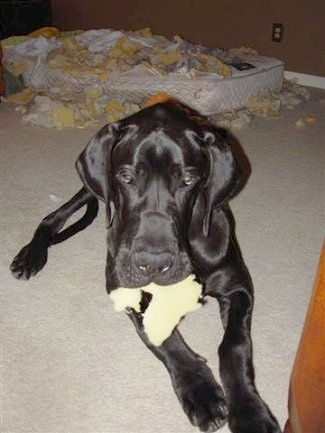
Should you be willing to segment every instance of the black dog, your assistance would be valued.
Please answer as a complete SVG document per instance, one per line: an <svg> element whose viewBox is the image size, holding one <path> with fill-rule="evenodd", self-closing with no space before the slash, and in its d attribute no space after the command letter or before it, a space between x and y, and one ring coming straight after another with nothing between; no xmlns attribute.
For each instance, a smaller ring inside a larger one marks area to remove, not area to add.
<svg viewBox="0 0 325 433"><path fill-rule="evenodd" d="M280 433L280 428L255 388L250 330L253 301L253 290L250 276L244 264L236 241L232 216L228 206L228 201L240 184L240 169L227 142L224 132L176 102L168 101L147 108L119 122L105 126L94 136L78 159L76 167L85 186L69 202L43 220L37 229L31 242L21 250L11 265L12 272L18 278L26 279L40 271L47 261L48 246L61 242L89 225L97 215L99 198L105 203L108 219L108 249L106 275L108 293L119 287L140 287L152 282L167 285L181 281L192 272L203 287L203 295L215 297L219 302L225 334L219 349L220 371L225 393L215 380L205 361L188 347L176 328L168 339L158 347L149 342L142 325L142 315L132 310L128 312L141 338L151 351L164 363L170 374L175 392L191 422L201 430L213 432L228 420L231 431L238 433ZM62 229L69 217L86 204L88 209L81 219L66 229ZM142 307L143 312L151 300L144 296Z"/></svg>

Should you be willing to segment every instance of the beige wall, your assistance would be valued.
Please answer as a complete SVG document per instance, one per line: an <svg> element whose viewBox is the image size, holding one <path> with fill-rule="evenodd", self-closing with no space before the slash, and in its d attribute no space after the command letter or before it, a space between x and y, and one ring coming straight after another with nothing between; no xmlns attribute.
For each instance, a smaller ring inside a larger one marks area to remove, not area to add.
<svg viewBox="0 0 325 433"><path fill-rule="evenodd" d="M62 30L81 29L110 28L132 30L148 26L155 32L169 36L179 34L188 39L209 46L220 46L227 48L242 46L249 46L258 50L261 54L276 57L285 61L285 69L296 72L325 76L325 0L200 0L192 3L191 0L117 0L113 1L101 0L52 0L54 21ZM285 29L283 43L271 42L271 29L274 22L284 23Z"/></svg>

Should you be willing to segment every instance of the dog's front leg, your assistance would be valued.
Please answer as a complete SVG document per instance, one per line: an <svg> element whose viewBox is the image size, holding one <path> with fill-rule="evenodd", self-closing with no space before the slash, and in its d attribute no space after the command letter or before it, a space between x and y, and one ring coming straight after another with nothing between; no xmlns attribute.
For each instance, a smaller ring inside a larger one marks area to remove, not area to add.
<svg viewBox="0 0 325 433"><path fill-rule="evenodd" d="M94 196L83 187L74 197L58 209L43 219L37 228L30 243L23 247L14 259L11 265L11 270L14 276L19 279L28 279L39 272L43 268L47 261L48 250L49 246L63 241L72 236L89 225L97 215L98 209L98 201ZM64 230L60 232L68 219L78 210L85 205L87 205L87 210L84 216L76 222Z"/></svg>
<svg viewBox="0 0 325 433"><path fill-rule="evenodd" d="M193 425L197 426L201 431L212 432L224 425L227 420L227 405L222 388L215 380L211 371L206 364L205 360L191 350L181 336L177 329L159 346L154 346L149 340L143 328L141 315L130 309L129 315L136 328L138 334L145 344L154 354L157 358L163 362L170 375L175 392L185 412Z"/></svg>
<svg viewBox="0 0 325 433"><path fill-rule="evenodd" d="M252 359L252 345L250 329L253 300L250 287L246 288L237 286L227 292L222 296L217 296L220 305L221 315L225 331L223 340L219 348L220 364L220 374L224 387L229 405L229 426L232 432L237 433L281 433L279 425L267 406L260 397L254 383L254 371Z"/></svg>

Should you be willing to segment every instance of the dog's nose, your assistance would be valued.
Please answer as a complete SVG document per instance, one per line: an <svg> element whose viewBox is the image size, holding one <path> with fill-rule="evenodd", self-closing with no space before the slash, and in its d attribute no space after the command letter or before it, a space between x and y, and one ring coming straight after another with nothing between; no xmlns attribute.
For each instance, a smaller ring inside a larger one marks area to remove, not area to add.
<svg viewBox="0 0 325 433"><path fill-rule="evenodd" d="M174 261L174 257L171 253L167 252L154 252L140 251L135 254L135 264L144 274L148 276L152 276L160 274L168 271L171 267Z"/></svg>

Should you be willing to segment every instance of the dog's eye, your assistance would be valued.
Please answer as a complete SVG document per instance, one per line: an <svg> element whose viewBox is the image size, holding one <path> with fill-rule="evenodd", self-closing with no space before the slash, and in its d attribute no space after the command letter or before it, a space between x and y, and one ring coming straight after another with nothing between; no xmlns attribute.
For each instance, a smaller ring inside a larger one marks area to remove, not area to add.
<svg viewBox="0 0 325 433"><path fill-rule="evenodd" d="M131 184L133 180L133 176L130 172L122 170L123 171L119 172L118 176L121 181L126 184Z"/></svg>
<svg viewBox="0 0 325 433"><path fill-rule="evenodd" d="M192 170L186 170L183 176L183 181L184 185L189 186L194 184L197 178L196 173Z"/></svg>

